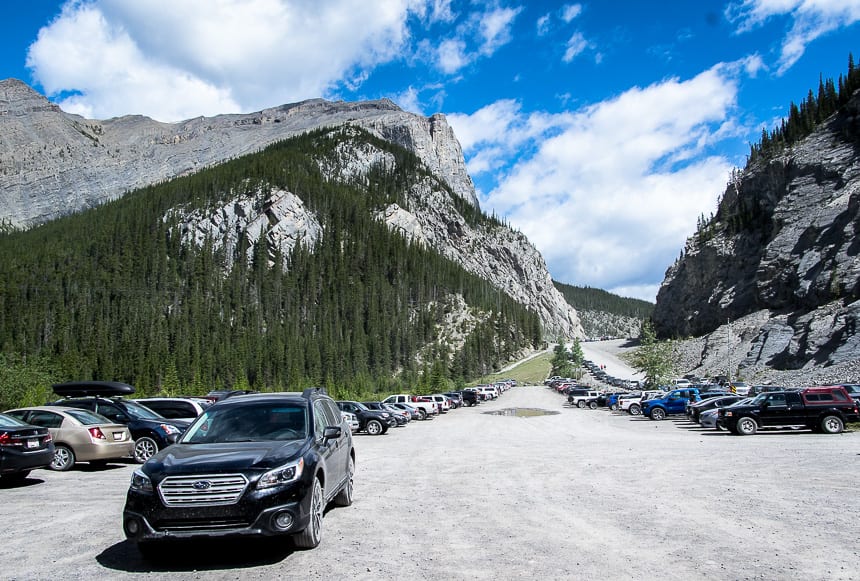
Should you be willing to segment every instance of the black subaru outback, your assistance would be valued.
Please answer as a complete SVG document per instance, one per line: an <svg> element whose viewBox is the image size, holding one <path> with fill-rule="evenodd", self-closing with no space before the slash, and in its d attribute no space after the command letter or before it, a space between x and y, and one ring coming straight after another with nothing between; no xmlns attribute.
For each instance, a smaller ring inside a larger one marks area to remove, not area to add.
<svg viewBox="0 0 860 581"><path fill-rule="evenodd" d="M132 475L123 516L125 536L136 542L143 556L157 556L156 545L167 540L205 537L290 535L298 548L314 548L319 544L324 510L330 502L345 507L352 503L355 454L350 429L343 421L336 404L321 389L309 389L301 393L254 394L231 397L208 408L191 425L176 444L156 454Z"/></svg>

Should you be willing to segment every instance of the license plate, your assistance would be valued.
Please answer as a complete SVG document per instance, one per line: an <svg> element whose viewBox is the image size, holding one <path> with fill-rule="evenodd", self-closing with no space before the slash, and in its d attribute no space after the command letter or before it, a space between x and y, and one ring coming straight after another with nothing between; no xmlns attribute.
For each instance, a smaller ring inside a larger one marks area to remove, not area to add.
<svg viewBox="0 0 860 581"><path fill-rule="evenodd" d="M32 439L27 439L26 443L26 447L29 449L39 448L40 446L39 440L36 438L30 438Z"/></svg>
<svg viewBox="0 0 860 581"><path fill-rule="evenodd" d="M113 434L114 440L119 441L125 440L124 436L125 436L124 432L114 432Z"/></svg>

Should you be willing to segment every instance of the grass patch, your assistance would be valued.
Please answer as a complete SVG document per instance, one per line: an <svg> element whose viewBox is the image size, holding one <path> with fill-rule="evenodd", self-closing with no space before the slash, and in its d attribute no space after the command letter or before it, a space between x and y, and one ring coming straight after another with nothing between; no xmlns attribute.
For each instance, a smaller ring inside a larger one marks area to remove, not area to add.
<svg viewBox="0 0 860 581"><path fill-rule="evenodd" d="M472 385L492 383L504 379L515 379L519 385L543 385L543 381L548 377L552 368L551 361L553 356L553 352L546 352L524 362L507 372L491 374L483 377Z"/></svg>

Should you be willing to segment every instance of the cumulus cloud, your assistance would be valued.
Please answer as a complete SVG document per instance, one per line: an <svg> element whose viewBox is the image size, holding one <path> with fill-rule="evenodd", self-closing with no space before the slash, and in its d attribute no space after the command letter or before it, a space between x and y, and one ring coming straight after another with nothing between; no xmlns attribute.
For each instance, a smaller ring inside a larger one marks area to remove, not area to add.
<svg viewBox="0 0 860 581"><path fill-rule="evenodd" d="M637 294L652 301L661 280L651 280L674 260L700 214L713 212L718 195L723 191L732 166L726 159L707 155L707 147L732 133L732 118L737 92L736 74L744 68L739 64L717 66L688 80L671 79L642 88L635 87L614 98L571 112L553 115L524 113L515 101L499 101L470 115L448 116L469 157L470 171L504 167L506 152L534 150L511 164L481 203L518 226L542 252L557 280Z"/></svg>
<svg viewBox="0 0 860 581"><path fill-rule="evenodd" d="M783 73L797 62L803 55L808 45L818 38L830 32L853 24L860 20L860 0L744 0L727 6L725 13L728 20L736 24L738 33L748 32L779 16L788 16L792 23L782 43L778 66L778 73Z"/></svg>
<svg viewBox="0 0 860 581"><path fill-rule="evenodd" d="M52 23L41 30L26 59L35 79L63 108L89 116L106 117L137 112L165 121L226 112L250 111L281 103L329 95L341 85L361 83L369 69L398 57L409 36L406 20L413 11L428 9L420 0L393 0L373 4L360 0L299 1L273 0L152 0L134 3L123 0L70 0ZM446 18L450 3L438 0L430 4L435 18Z"/></svg>

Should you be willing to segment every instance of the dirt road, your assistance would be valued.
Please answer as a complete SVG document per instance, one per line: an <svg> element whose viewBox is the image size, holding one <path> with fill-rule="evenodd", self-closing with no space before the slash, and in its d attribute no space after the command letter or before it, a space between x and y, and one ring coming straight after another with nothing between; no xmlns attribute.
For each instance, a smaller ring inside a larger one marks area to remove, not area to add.
<svg viewBox="0 0 860 581"><path fill-rule="evenodd" d="M856 494L860 441L857 433L828 436L801 431L738 437L699 429L677 419L658 422L608 412L566 408L562 397L542 387L516 387L494 402L393 430L383 437L355 436L358 464L354 506L330 510L324 519L322 545L314 551L291 551L285 543L242 542L200 543L180 547L161 565L147 564L123 538L119 519L132 464L101 471L36 472L25 487L0 489L0 517L5 533L0 549L0 576L4 579L432 579L747 579L860 580L860 508ZM561 413L527 418L488 415L484 412L513 407L536 407Z"/></svg>

